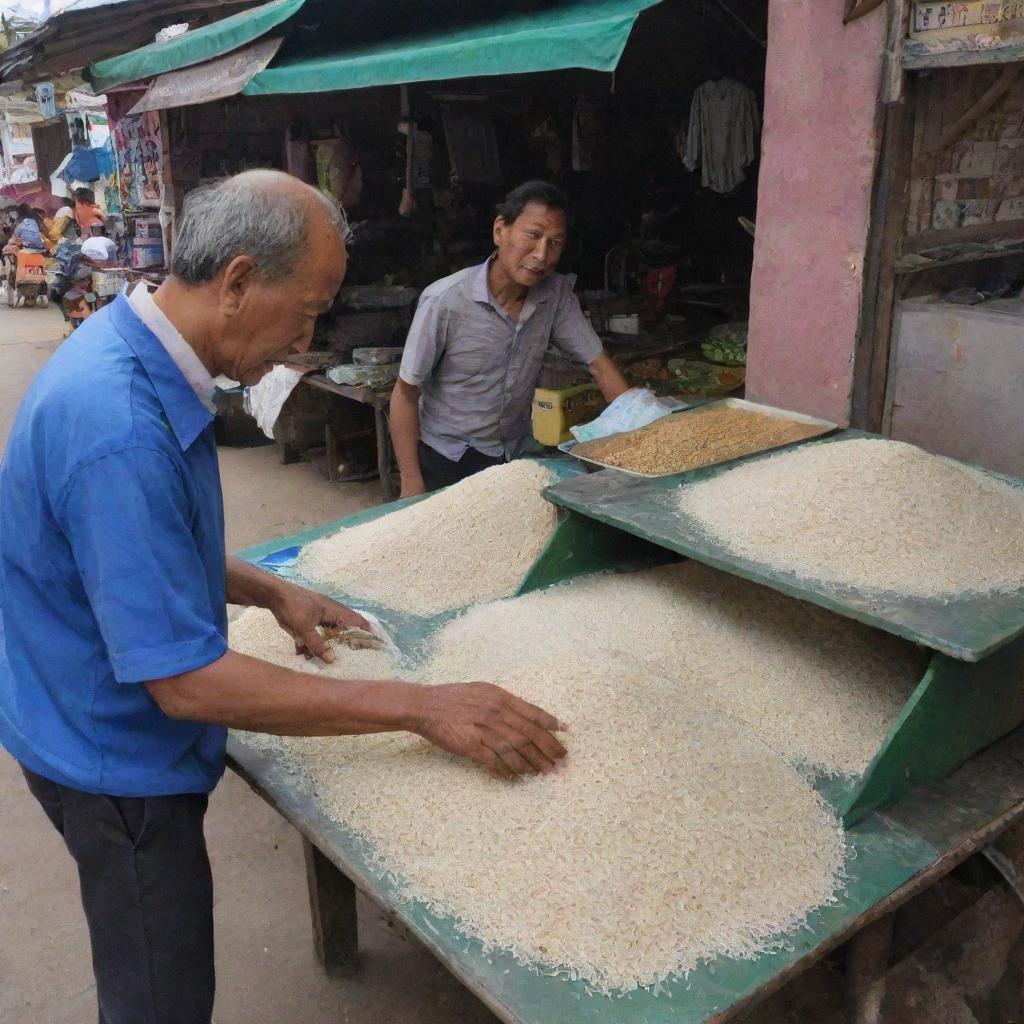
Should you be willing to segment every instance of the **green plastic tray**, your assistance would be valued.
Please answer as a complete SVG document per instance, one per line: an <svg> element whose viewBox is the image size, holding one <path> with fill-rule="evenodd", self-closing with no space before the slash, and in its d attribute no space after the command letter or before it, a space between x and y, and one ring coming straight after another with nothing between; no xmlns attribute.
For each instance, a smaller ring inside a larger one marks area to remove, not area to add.
<svg viewBox="0 0 1024 1024"><path fill-rule="evenodd" d="M969 595L947 599L925 599L884 592L870 592L819 580L810 580L738 556L704 534L695 520L678 509L674 494L680 487L714 478L736 466L736 462L659 479L641 479L610 470L566 479L548 488L545 495L554 503L678 553L905 638L964 661L977 661L1024 634L1024 589L1005 594ZM849 430L807 444L827 444L846 439L876 436ZM1024 482L992 474L1022 489ZM758 455L738 461L746 462L771 456Z"/></svg>

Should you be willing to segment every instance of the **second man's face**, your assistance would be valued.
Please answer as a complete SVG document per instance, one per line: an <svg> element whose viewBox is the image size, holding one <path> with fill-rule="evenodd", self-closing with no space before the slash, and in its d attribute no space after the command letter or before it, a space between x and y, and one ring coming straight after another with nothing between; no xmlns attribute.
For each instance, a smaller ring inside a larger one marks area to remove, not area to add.
<svg viewBox="0 0 1024 1024"><path fill-rule="evenodd" d="M516 220L511 225L499 217L494 223L494 242L497 249L497 259L505 273L518 284L528 288L542 281L558 264L566 241L567 225L565 213L538 202L529 202Z"/></svg>

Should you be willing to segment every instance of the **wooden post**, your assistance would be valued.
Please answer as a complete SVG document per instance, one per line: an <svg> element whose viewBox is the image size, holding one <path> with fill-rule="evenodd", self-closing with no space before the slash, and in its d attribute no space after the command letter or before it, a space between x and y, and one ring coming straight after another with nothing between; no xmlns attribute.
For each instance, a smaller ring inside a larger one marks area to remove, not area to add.
<svg viewBox="0 0 1024 1024"><path fill-rule="evenodd" d="M850 939L846 948L846 979L847 999L851 1024L879 1024L892 943L893 927L895 912L891 912L863 928Z"/></svg>
<svg viewBox="0 0 1024 1024"><path fill-rule="evenodd" d="M374 404L375 427L377 451L378 472L384 501L389 503L396 497L394 485L392 484L390 470L390 448L388 423L384 405L380 397L375 397Z"/></svg>
<svg viewBox="0 0 1024 1024"><path fill-rule="evenodd" d="M331 482L338 480L338 470L340 454L337 435L330 420L330 413L325 423L325 442L327 479Z"/></svg>
<svg viewBox="0 0 1024 1024"><path fill-rule="evenodd" d="M310 842L303 836L303 842L315 953L319 962L328 973L334 975L350 975L358 968L358 940L356 892L353 882L345 875Z"/></svg>

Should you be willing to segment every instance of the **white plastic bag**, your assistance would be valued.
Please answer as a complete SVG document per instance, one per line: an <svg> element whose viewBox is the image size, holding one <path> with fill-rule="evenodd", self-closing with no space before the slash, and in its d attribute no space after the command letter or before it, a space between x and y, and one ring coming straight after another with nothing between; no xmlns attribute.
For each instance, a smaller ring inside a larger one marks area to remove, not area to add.
<svg viewBox="0 0 1024 1024"><path fill-rule="evenodd" d="M571 427L570 431L578 443L645 426L673 412L687 407L686 403L667 397L658 397L649 389L633 388L616 398L594 421Z"/></svg>
<svg viewBox="0 0 1024 1024"><path fill-rule="evenodd" d="M243 399L245 411L254 417L263 433L270 439L274 438L273 429L285 402L305 373L283 365L277 365L256 385L245 388Z"/></svg>

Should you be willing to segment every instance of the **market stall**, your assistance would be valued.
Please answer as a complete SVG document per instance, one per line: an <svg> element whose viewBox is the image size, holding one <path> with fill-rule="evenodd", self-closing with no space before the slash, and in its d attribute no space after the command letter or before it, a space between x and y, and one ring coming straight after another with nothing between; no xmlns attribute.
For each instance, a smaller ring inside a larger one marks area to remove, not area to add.
<svg viewBox="0 0 1024 1024"><path fill-rule="evenodd" d="M752 441L749 423L727 435L707 428L690 458L704 468L658 474L610 468L586 474L580 461L554 461L544 497L558 509L549 538L499 610L456 596L442 611L428 601L415 613L405 610L399 554L388 602L360 593L357 574L378 569L388 576L387 537L400 545L408 514L422 499L386 506L300 536L249 549L243 556L266 570L293 577L328 576L329 540L376 523L375 541L346 586L332 588L335 596L373 612L397 650L423 660L427 641L486 614L509 630L524 628L513 609L520 600L595 600L602 584L611 603L620 587L624 606L637 600L634 581L683 554L692 564L713 566L724 590L701 591L700 602L719 601L738 642L748 628L761 639L751 649L770 661L791 643L786 622L807 618L810 635L851 619L868 625L863 652L844 647L849 661L904 637L916 673L858 769L841 771L801 769L845 832L844 884L831 901L813 908L799 930L789 930L747 956L706 956L685 973L610 996L594 990L592 978L542 966L474 937L431 904L410 897L381 848L335 815L324 787L348 785L344 760L319 779L287 753L238 733L229 748L234 769L300 830L305 839L317 947L325 966L351 965L356 945L352 883L419 939L506 1022L613 1019L634 1022L728 1020L850 937L851 996L856 1000L885 973L885 924L860 931L942 876L1024 815L1021 799L1024 637L1020 582L972 590L954 579L914 596L915 566L896 567L882 587L807 574L797 531L792 565L749 554L710 534L707 523L679 504L702 487L791 465L793 459L828 459L837 445L853 452L896 452L935 473L967 474L961 481L1017 505L1021 483L965 468L855 431L829 432L829 424L815 424L816 439ZM808 728L799 719L827 701L828 669L804 666L808 692L793 679L784 685L798 694L784 710L794 734ZM755 729L762 684L755 682L760 667L738 661L726 673L750 674L733 693L733 712ZM718 636L709 620L674 649L680 701L691 701L685 652ZM775 593L797 599L768 628L753 610ZM714 413L714 406L700 406L659 420L681 431ZM841 713L830 742L840 747L856 724ZM716 458L709 447L735 452L746 437L749 455ZM726 612L727 594L742 594L753 603ZM812 605L836 614L828 622L814 618ZM810 854L796 845L787 851L794 863ZM457 517L456 488L442 493ZM635 453L643 429L624 436ZM466 531L467 558L474 556L472 531ZM548 604L550 628L561 622ZM815 534L802 545L809 551L821 537ZM421 547L424 564L436 544ZM713 690L721 684L709 677L702 685ZM643 648L627 653L645 663ZM458 890L457 875L444 884Z"/></svg>
<svg viewBox="0 0 1024 1024"><path fill-rule="evenodd" d="M634 383L664 393L708 396L741 392L744 380L747 298L753 256L767 11L763 0L734 0L695 7L680 0L561 2L539 11L528 5L480 5L476 11L436 9L413 36L378 10L369 18L312 1L268 5L95 65L89 70L97 89L125 90L148 111L127 120L151 119L144 138L123 148L127 158L162 142L164 224L193 188L250 168L279 167L320 186L344 206L354 232L346 284L413 303L422 287L489 256L495 204L514 186L533 177L550 180L569 194L573 221L570 246L558 269L575 276L577 293L608 350ZM402 346L405 332L381 317L373 337L365 311L353 310L344 298L318 323L313 349L336 356L335 366L349 366L352 346ZM551 351L537 386L564 393L551 399L559 408L569 390L589 381L587 370ZM272 43L273 57L250 67L247 55ZM127 171L132 182L147 182L145 159ZM224 86L223 65L248 68ZM727 352L709 333L728 326Z"/></svg>

